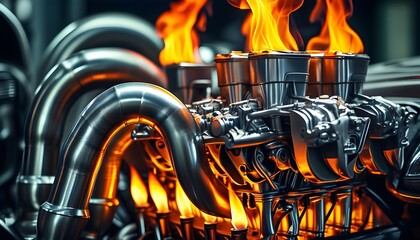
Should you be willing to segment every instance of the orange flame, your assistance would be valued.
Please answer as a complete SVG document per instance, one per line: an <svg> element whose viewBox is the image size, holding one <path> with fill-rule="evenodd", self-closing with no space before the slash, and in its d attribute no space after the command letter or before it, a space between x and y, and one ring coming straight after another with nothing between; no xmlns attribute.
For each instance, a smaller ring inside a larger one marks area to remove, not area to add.
<svg viewBox="0 0 420 240"><path fill-rule="evenodd" d="M169 212L168 200L166 191L165 190L155 175L151 172L149 172L148 179L149 184L150 188L150 193L153 200L159 213L164 213Z"/></svg>
<svg viewBox="0 0 420 240"><path fill-rule="evenodd" d="M184 191L178 181L177 180L176 187L176 197L175 195L177 205L180 212L181 217L185 218L189 218L193 217L193 212L191 204L189 199L186 195Z"/></svg>
<svg viewBox="0 0 420 240"><path fill-rule="evenodd" d="M335 52L338 51L348 53L362 53L364 49L362 41L355 31L351 28L347 22L347 19L353 14L353 7L352 0L343 1L331 0L317 0L317 4L311 14L310 21L314 22L322 16L325 10L325 19L320 34L310 39L307 46L307 50L319 50L331 52Z"/></svg>
<svg viewBox="0 0 420 240"><path fill-rule="evenodd" d="M130 181L131 179L130 186L130 190L131 194L136 206L139 207L146 207L149 205L148 202L148 193L146 185L135 168L131 166L130 167L130 174L131 176Z"/></svg>
<svg viewBox="0 0 420 240"><path fill-rule="evenodd" d="M163 38L164 44L164 48L159 55L159 59L162 65L166 65L175 64L183 62L189 62L191 63L200 62L198 55L198 49L199 41L197 33L194 27L197 21L199 12L205 4L207 0L180 0L170 4L170 10L161 14L156 23L156 29L159 35ZM205 17L203 14L199 19L200 30L202 30L205 25Z"/></svg>
<svg viewBox="0 0 420 240"><path fill-rule="evenodd" d="M229 199L231 210L231 223L235 230L240 230L245 229L248 227L248 223L247 216L241 201L234 191L229 187Z"/></svg>
<svg viewBox="0 0 420 240"><path fill-rule="evenodd" d="M254 51L273 50L281 51L286 50L298 50L298 46L291 32L289 25L289 18L290 14L300 8L303 4L303 0L290 0L286 1L282 0L246 0L252 12L252 17L249 31L247 30L249 22L245 21L242 27L242 32L251 38L250 45L250 49Z"/></svg>
<svg viewBox="0 0 420 240"><path fill-rule="evenodd" d="M249 4L248 6L247 0L227 0L227 2L231 4L231 5L240 9L249 9Z"/></svg>
<svg viewBox="0 0 420 240"><path fill-rule="evenodd" d="M205 221L205 223L209 224L216 223L217 221L217 217L212 215L207 214L203 212L201 212L203 217Z"/></svg>

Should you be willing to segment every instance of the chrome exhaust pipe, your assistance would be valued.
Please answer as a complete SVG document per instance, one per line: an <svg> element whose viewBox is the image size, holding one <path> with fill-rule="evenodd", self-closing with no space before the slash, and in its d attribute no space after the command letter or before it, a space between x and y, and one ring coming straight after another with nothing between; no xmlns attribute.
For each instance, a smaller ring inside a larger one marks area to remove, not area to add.
<svg viewBox="0 0 420 240"><path fill-rule="evenodd" d="M110 143L103 156L103 163L97 176L95 186L91 197L89 201L89 210L91 217L86 226L82 234L83 238L88 239L98 239L103 235L110 225L114 215L119 205L119 201L117 197L117 189L121 164L125 150L129 147L132 142L131 133L132 132L130 128L126 128L118 134Z"/></svg>
<svg viewBox="0 0 420 240"><path fill-rule="evenodd" d="M15 178L18 172L20 162L19 159L23 149L19 144L23 137L23 133L24 117L27 113L28 109L27 104L31 100L32 90L25 74L19 67L0 61L0 130L2 133L0 136L0 150L3 154L2 164L0 162L0 187L4 187L4 185Z"/></svg>
<svg viewBox="0 0 420 240"><path fill-rule="evenodd" d="M1 154L0 169L0 186L1 198L0 209L1 214L0 227L0 235L4 238L10 238L14 235L6 224L6 218L14 218L13 212L17 206L16 184L14 182L19 171L23 149L22 143L23 139L23 128L25 118L29 109L29 104L33 95L33 84L29 80L32 67L31 60L31 52L29 42L23 27L18 18L4 5L0 3L0 25L1 33L0 56L0 150ZM6 234L5 229L8 229Z"/></svg>
<svg viewBox="0 0 420 240"><path fill-rule="evenodd" d="M35 235L37 213L41 204L47 199L56 172L59 154L59 148L66 117L71 107L80 95L93 89L103 89L124 82L139 82L143 81L167 87L166 77L162 70L147 59L131 51L119 49L105 48L82 51L53 68L39 87L30 109L25 128L25 147L21 169L17 179L19 201L18 218L15 227L23 236L31 237Z"/></svg>
<svg viewBox="0 0 420 240"><path fill-rule="evenodd" d="M80 51L94 48L105 47L119 47L134 51L144 56L159 66L158 56L164 44L157 34L152 24L140 18L133 15L122 13L101 13L73 22L66 27L54 38L46 49L41 63L38 69L37 84L41 81L52 67L68 58L73 54Z"/></svg>
<svg viewBox="0 0 420 240"><path fill-rule="evenodd" d="M31 60L31 51L29 41L27 37L23 27L18 18L6 7L2 4L0 4L0 29L2 29L2 44L0 44L0 61L5 60L7 61L7 63L21 68L26 76L30 76Z"/></svg>
<svg viewBox="0 0 420 240"><path fill-rule="evenodd" d="M122 129L135 124L146 124L158 130L168 143L173 166L180 183L190 200L200 209L210 214L223 217L229 217L229 200L223 197L228 195L226 187L214 176L207 162L202 135L194 119L187 108L174 95L160 87L144 83L125 83L108 89L93 100L84 110L66 141L60 156L60 162L49 198L41 207L38 218L37 235L38 239L76 239L84 228L89 217L88 204L99 169L103 163L101 155L104 150L109 148L109 143Z"/></svg>

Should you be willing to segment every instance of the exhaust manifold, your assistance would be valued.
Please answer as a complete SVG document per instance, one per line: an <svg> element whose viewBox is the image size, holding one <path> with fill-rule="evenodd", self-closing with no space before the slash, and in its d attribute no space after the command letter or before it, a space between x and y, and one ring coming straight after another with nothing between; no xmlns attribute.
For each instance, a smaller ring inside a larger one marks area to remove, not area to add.
<svg viewBox="0 0 420 240"><path fill-rule="evenodd" d="M354 228L365 229L365 225L352 211L375 214L372 226L387 226L387 220L380 220L386 215L385 210L364 209L371 202L380 201L370 189L363 184L367 181L362 173L365 168L372 174L386 174L386 171L374 171L378 165L391 172L400 171L401 155L408 142L406 134L416 113L413 109L393 104L382 98L365 96L360 93L360 86L364 81L351 79L353 70L360 70L359 76L366 72L368 61L367 57L329 56L326 61L340 64L325 64L338 72L350 72L343 83L329 83L329 93L346 92L346 102L339 96L305 97L310 55L294 53L249 54L250 81L237 81L227 76L236 76L232 71L238 66L247 73L246 57L241 55L239 60L230 56L216 57L220 86L227 96L228 105L220 99L209 99L193 102L189 108L169 92L156 86L143 83L128 83L115 86L102 93L85 108L62 149L59 166L49 198L41 207L38 220L38 237L59 239L76 238L85 229L85 236L98 237L108 224L86 229L90 208L95 210L93 225L106 210L97 199L101 199L110 205L117 206L116 189L105 189L112 183L114 187L118 177L107 178L105 172L119 171L120 155L111 153L124 151L127 142L131 141L129 134L133 129L133 140L149 140L141 137L150 129L162 136L168 147L169 156L162 156L166 160L170 159L175 174L186 194L193 204L202 211L220 217L229 217L231 208L229 203L228 186L238 195L251 223L252 234L266 239L279 235L291 238L299 236L312 237L330 236L328 228L335 228L336 234L347 237ZM371 144L379 138L391 149ZM385 122L390 122L399 127L393 132ZM63 227L73 230L71 235L66 231L56 231ZM95 180L100 178L100 184L93 189ZM113 214L109 212L105 218L109 222Z"/></svg>
<svg viewBox="0 0 420 240"><path fill-rule="evenodd" d="M141 83L127 83L110 88L94 99L82 113L67 140L61 153L59 166L49 198L41 207L39 212L37 234L39 239L72 239L78 237L89 219L88 204L99 169L103 161L101 154L107 148L109 143L117 133L126 127L135 124L145 124L157 128L165 138L169 146L173 166L181 184L191 201L198 207L214 215L228 217L229 207L228 202L224 202L216 196L226 196L227 189L216 179L207 165L202 162L205 157L204 145L201 133L188 109L170 93L159 87ZM64 232L62 226L73 230ZM199 200L203 198L208 200L204 202Z"/></svg>

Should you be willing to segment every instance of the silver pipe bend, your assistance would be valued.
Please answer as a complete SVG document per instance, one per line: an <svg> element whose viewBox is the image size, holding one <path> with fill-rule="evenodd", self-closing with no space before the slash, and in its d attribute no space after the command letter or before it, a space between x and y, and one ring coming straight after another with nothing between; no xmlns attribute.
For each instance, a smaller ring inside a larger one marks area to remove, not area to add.
<svg viewBox="0 0 420 240"><path fill-rule="evenodd" d="M92 193L96 177L102 163L101 153L107 148L109 143L118 132L130 125L138 123L150 123L159 129L167 141L172 158L172 163L177 176L187 195L197 207L211 214L224 217L229 217L229 206L226 187L214 177L207 163L202 136L189 110L174 96L169 92L157 86L145 83L125 83L110 88L95 98L84 110L68 137L60 155L60 162L53 186L47 202L41 206L38 218L37 237L41 239L62 239L77 238L80 234L79 229L83 229L89 216L76 216L69 214L57 214L62 209L78 209L82 212L87 209L89 200ZM66 226L70 229L62 229ZM51 210L52 205L55 209Z"/></svg>
<svg viewBox="0 0 420 240"><path fill-rule="evenodd" d="M30 62L31 58L31 51L29 41L27 37L23 27L18 18L6 7L2 4L0 4L0 29L2 29L2 43L0 46L0 60L5 61L22 69L23 73L27 76L31 75L30 74L30 70L31 66ZM28 81L26 84L33 84Z"/></svg>
<svg viewBox="0 0 420 240"><path fill-rule="evenodd" d="M167 86L166 76L162 70L146 58L132 51L114 48L98 48L79 52L56 66L51 70L37 90L27 118L24 133L25 146L21 168L17 178L18 188L18 194L20 201L18 213L37 213L41 204L47 199L57 167L61 139L66 117L71 107L79 96L94 89L104 89L125 82L149 82L165 87ZM18 216L16 227L24 236L26 232L35 234L36 226L36 214L29 217ZM21 223L27 220L33 223ZM24 226L22 230L19 225Z"/></svg>
<svg viewBox="0 0 420 240"><path fill-rule="evenodd" d="M123 160L123 155L126 150L133 142L131 138L132 129L127 127L122 130L109 142L108 146L103 155L102 165L101 166L96 179L95 184L89 203L89 210L90 218L82 234L82 238L87 239L99 239L108 229L111 224L115 213L119 205L119 200L117 197L117 189L121 164Z"/></svg>
<svg viewBox="0 0 420 240"><path fill-rule="evenodd" d="M75 21L64 28L51 42L46 49L40 66L37 73L37 83L39 83L54 65L66 59L71 55L80 51L94 48L107 47L118 47L134 51L144 56L153 62L158 65L158 56L160 51L163 47L163 43L155 31L154 26L147 21L136 16L125 13L100 13Z"/></svg>
<svg viewBox="0 0 420 240"><path fill-rule="evenodd" d="M0 169L0 187L10 180L16 177L20 165L20 154L22 154L23 147L20 146L19 141L21 141L23 136L24 117L25 117L29 108L27 103L31 101L32 93L32 88L23 70L14 65L0 61L0 84L3 91L0 95L0 129L3 129L4 133L0 138L0 144L4 144L2 150L3 148L3 162ZM9 89L9 91L4 91L5 89ZM8 99L7 102L3 100Z"/></svg>

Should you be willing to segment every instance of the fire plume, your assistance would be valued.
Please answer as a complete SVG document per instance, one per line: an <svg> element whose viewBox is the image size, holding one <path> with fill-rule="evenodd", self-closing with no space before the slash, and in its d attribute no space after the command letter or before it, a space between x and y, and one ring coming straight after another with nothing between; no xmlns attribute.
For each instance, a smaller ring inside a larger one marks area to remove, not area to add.
<svg viewBox="0 0 420 240"><path fill-rule="evenodd" d="M235 230L242 230L247 228L248 226L248 222L246 213L241 201L234 191L229 187L229 199L231 210L231 223Z"/></svg>
<svg viewBox="0 0 420 240"><path fill-rule="evenodd" d="M217 221L217 217L216 217L212 215L207 214L203 212L201 212L203 217L205 221L205 223L209 224L216 223Z"/></svg>
<svg viewBox="0 0 420 240"><path fill-rule="evenodd" d="M355 31L348 25L347 19L353 14L353 7L352 0L339 1L335 0L317 0L316 5L310 16L310 21L314 22L321 19L325 12L325 19L320 34L310 39L307 46L307 50L318 50L330 52L336 52L338 51L348 53L362 53L364 49L362 41Z"/></svg>
<svg viewBox="0 0 420 240"><path fill-rule="evenodd" d="M159 56L159 59L162 65L166 66L167 65L185 62L193 63L201 61L198 55L198 50L199 40L197 32L195 28L197 20L198 19L200 31L203 27L206 20L204 14L199 18L198 16L200 11L206 3L206 0L181 0L170 3L170 10L167 11L160 15L156 23L156 29L158 33L163 39L164 43L164 47Z"/></svg>
<svg viewBox="0 0 420 240"><path fill-rule="evenodd" d="M168 198L167 195L166 191L157 178L152 172L149 172L148 179L150 190L151 196L156 206L158 214L159 213L164 213L169 212Z"/></svg>
<svg viewBox="0 0 420 240"><path fill-rule="evenodd" d="M135 204L138 207L146 207L149 205L148 202L148 193L146 185L137 171L134 167L130 166L130 177L131 175L130 182L130 191Z"/></svg>
<svg viewBox="0 0 420 240"><path fill-rule="evenodd" d="M176 187L176 197L175 195L177 205L181 216L183 218L189 218L193 217L193 212L192 207L190 201L186 195L179 182L177 182Z"/></svg>
<svg viewBox="0 0 420 240"><path fill-rule="evenodd" d="M252 12L251 22L247 18L242 27L242 33L251 39L249 44L251 51L278 50L276 51L291 50L298 50L298 45L291 32L289 18L291 13L295 11L301 7L303 3L303 0L290 0L286 1L282 0L246 0Z"/></svg>

